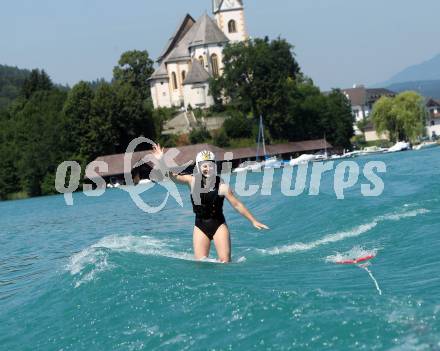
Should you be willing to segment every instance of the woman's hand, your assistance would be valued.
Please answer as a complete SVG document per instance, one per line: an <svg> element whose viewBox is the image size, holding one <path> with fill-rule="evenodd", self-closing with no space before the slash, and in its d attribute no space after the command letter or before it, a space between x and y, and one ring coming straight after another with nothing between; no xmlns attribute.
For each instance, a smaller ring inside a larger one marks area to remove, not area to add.
<svg viewBox="0 0 440 351"><path fill-rule="evenodd" d="M163 148L161 148L160 144L154 144L153 146L152 153L153 157L157 160L158 164L155 164L154 167L151 171L149 177L152 181L159 182L163 181L166 175L166 169L165 171L164 167L163 154L164 156Z"/></svg>
<svg viewBox="0 0 440 351"><path fill-rule="evenodd" d="M159 145L161 144L155 144L153 147L153 156L158 160L162 159L164 153L164 149Z"/></svg>
<svg viewBox="0 0 440 351"><path fill-rule="evenodd" d="M261 223L257 221L253 221L252 224L256 229L260 230L264 229L267 230L270 228L264 224Z"/></svg>

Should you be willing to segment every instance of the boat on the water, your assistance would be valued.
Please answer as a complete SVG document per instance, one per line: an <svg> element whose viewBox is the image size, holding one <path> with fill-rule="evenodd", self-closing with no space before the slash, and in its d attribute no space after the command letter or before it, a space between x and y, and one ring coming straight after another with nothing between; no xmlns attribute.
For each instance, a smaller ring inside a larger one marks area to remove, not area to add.
<svg viewBox="0 0 440 351"><path fill-rule="evenodd" d="M362 151L360 150L354 150L356 151L347 152L341 155L333 155L332 154L331 159L336 159L353 158L361 155L362 153Z"/></svg>
<svg viewBox="0 0 440 351"><path fill-rule="evenodd" d="M423 142L420 144L415 146L414 149L416 150L420 150L435 147L440 145L437 142L433 141L431 142Z"/></svg>
<svg viewBox="0 0 440 351"><path fill-rule="evenodd" d="M283 162L278 160L276 157L272 157L260 162L254 161L256 162L251 162L247 161L243 163L238 167L233 170L234 173L237 173L247 171L253 171L260 170L263 168L281 168L283 164Z"/></svg>
<svg viewBox="0 0 440 351"><path fill-rule="evenodd" d="M362 156L363 155L377 154L387 152L389 149L376 146L369 146L371 147L366 147L358 154Z"/></svg>
<svg viewBox="0 0 440 351"><path fill-rule="evenodd" d="M387 152L391 153L396 152L404 151L412 149L410 143L406 142L397 142L395 145L390 148L389 148Z"/></svg>
<svg viewBox="0 0 440 351"><path fill-rule="evenodd" d="M282 167L282 161L279 161L276 157L272 157L267 159L260 163L265 167L263 168L278 168Z"/></svg>
<svg viewBox="0 0 440 351"><path fill-rule="evenodd" d="M317 155L309 154L304 154L294 159L290 160L289 165L292 166L296 166L307 163L315 161L317 157Z"/></svg>
<svg viewBox="0 0 440 351"><path fill-rule="evenodd" d="M260 162L257 162L251 163L248 161L241 164L241 165L233 170L233 173L238 173L242 172L249 171L261 170L263 166L262 165Z"/></svg>

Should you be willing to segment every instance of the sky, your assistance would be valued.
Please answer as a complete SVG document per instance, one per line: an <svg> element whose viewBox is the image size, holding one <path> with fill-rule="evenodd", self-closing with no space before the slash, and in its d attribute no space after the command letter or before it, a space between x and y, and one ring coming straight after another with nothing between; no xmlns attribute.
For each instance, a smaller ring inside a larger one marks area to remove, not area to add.
<svg viewBox="0 0 440 351"><path fill-rule="evenodd" d="M440 53L440 0L281 0L244 0L247 28L252 37L284 38L295 46L294 52L303 72L325 91L331 88L347 88L357 84L370 85L385 81L404 68L430 59ZM25 68L44 68L56 83L73 85L81 80L93 80L99 78L111 79L113 69L122 53L128 50L147 50L155 60L186 13L190 14L196 19L206 11L211 14L211 0L84 0L16 0L2 2L0 10L0 63Z"/></svg>

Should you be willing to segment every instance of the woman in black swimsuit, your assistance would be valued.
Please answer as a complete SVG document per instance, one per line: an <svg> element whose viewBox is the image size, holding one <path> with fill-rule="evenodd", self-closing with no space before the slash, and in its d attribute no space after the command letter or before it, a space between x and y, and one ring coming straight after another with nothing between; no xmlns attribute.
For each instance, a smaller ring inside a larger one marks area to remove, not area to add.
<svg viewBox="0 0 440 351"><path fill-rule="evenodd" d="M226 263L231 262L231 248L230 233L223 214L223 204L225 197L237 211L251 222L254 227L260 230L269 228L255 219L248 209L244 206L242 202L236 198L231 189L225 184L221 180L217 175L215 163L215 157L213 153L209 151L202 151L197 155L196 164L198 171L197 175L178 175L170 173L169 175L172 180L179 183L186 184L191 187L191 201L193 206L193 210L196 216L193 234L193 243L195 258L199 260L209 257L211 241L214 241L218 257L221 262ZM157 159L161 161L163 154L163 149L157 144L153 149L154 154Z"/></svg>

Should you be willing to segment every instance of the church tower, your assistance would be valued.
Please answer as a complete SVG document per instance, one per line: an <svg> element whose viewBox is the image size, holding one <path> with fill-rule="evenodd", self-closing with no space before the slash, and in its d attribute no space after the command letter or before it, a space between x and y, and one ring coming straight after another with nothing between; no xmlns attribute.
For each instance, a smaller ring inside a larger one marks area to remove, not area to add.
<svg viewBox="0 0 440 351"><path fill-rule="evenodd" d="M244 11L243 0L213 0L213 13L217 22L217 23L220 28L231 42L237 42L246 40L248 37L244 15Z"/></svg>

